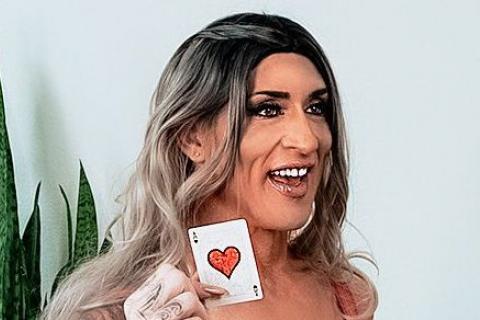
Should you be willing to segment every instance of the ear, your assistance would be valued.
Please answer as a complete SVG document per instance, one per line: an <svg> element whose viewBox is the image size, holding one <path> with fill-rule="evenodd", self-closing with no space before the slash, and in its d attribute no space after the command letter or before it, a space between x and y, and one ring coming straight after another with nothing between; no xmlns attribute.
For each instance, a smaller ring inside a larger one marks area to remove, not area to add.
<svg viewBox="0 0 480 320"><path fill-rule="evenodd" d="M190 129L186 129L177 139L177 143L184 154L191 159L194 163L199 164L205 162L206 156L208 153L208 147L209 149L208 141L207 130L202 126L195 124Z"/></svg>

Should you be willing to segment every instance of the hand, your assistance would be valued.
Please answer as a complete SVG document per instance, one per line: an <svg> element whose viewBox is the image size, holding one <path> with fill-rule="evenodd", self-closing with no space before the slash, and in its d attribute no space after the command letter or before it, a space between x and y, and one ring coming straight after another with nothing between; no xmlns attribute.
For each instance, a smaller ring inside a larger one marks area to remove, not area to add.
<svg viewBox="0 0 480 320"><path fill-rule="evenodd" d="M228 292L223 288L201 284L197 272L193 275L191 279L184 273L170 264L164 263L135 291L124 301L124 312L126 320L155 320L160 319L164 320L203 319L207 318L206 311L202 301L207 298L217 298Z"/></svg>

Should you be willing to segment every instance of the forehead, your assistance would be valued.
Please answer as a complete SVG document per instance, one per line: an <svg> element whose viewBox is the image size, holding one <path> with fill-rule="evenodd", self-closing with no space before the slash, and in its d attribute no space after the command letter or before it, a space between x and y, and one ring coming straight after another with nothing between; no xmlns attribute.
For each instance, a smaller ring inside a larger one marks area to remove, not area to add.
<svg viewBox="0 0 480 320"><path fill-rule="evenodd" d="M271 89L292 92L308 91L309 92L316 89L325 87L325 82L315 66L307 57L296 53L274 53L261 60L260 62L252 72L251 78L252 90L257 91Z"/></svg>

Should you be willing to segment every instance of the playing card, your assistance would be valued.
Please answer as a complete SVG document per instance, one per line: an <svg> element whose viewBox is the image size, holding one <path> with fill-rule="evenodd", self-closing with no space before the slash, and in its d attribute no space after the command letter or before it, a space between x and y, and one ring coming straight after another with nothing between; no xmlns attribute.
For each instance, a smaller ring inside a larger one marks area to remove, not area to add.
<svg viewBox="0 0 480 320"><path fill-rule="evenodd" d="M193 254L200 280L203 283L213 285L220 286L228 290L230 294L226 296L216 299L205 299L205 305L208 308L262 299L263 294L259 279L258 271L251 243L246 220L242 218L219 223L195 227L188 229L188 233Z"/></svg>

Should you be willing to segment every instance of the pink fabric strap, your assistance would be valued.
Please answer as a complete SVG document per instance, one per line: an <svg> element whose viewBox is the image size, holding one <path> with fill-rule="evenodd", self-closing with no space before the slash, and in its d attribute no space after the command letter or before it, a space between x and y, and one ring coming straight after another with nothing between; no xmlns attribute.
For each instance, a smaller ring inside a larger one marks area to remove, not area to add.
<svg viewBox="0 0 480 320"><path fill-rule="evenodd" d="M349 288L347 284L343 283L335 283L333 284L335 291L337 304L342 313L350 316L357 315L358 313L357 305L355 301L354 296L352 292Z"/></svg>

